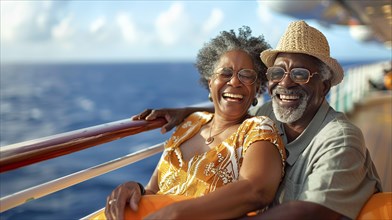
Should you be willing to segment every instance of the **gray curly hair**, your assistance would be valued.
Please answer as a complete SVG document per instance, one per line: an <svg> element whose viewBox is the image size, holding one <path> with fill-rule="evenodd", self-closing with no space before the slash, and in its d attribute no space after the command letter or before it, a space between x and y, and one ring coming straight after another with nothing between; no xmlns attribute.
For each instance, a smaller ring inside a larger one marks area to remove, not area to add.
<svg viewBox="0 0 392 220"><path fill-rule="evenodd" d="M265 41L263 36L253 37L251 35L252 31L248 26L244 26L238 29L239 30L238 37L233 30L227 31L223 31L216 37L210 40L210 42L205 43L203 47L199 50L195 64L201 76L200 81L201 84L208 89L208 81L213 74L220 57L228 51L237 50L245 51L247 53L251 56L256 71L258 75L258 79L257 83L261 84L259 92L261 93L265 91L267 81L266 74L267 67L263 63L260 58L260 53L265 50L270 48L270 45Z"/></svg>

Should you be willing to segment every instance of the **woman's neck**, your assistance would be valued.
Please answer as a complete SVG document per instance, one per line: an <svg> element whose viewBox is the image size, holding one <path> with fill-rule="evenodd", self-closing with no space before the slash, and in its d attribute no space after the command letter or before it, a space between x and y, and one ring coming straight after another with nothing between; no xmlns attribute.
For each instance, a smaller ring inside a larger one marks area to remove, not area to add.
<svg viewBox="0 0 392 220"><path fill-rule="evenodd" d="M226 117L222 117L216 114L215 114L213 119L212 119L214 124L213 129L217 131L224 129L225 129L232 126L237 124L241 124L245 119L249 117L249 115L248 114L241 117L240 118L232 119Z"/></svg>

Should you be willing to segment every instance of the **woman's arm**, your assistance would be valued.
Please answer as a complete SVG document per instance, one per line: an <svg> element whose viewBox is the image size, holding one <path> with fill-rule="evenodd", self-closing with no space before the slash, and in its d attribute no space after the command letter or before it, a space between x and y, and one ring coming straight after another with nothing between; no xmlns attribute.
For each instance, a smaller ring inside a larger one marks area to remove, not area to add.
<svg viewBox="0 0 392 220"><path fill-rule="evenodd" d="M175 203L157 211L146 217L146 219L200 219L204 218L221 219L227 219L242 216L249 212L263 208L272 201L281 179L282 169L282 161L281 156L276 147L271 143L267 141L258 141L251 144L244 157L243 163L240 172L240 177L238 181L224 186L204 196L197 198Z"/></svg>
<svg viewBox="0 0 392 220"><path fill-rule="evenodd" d="M154 120L157 118L165 118L167 122L166 124L162 126L161 131L161 133L165 133L181 123L184 119L192 113L198 111L202 111L213 112L215 108L211 107L210 108L206 107L188 107L186 108L166 108L154 110L152 109L147 109L140 113L131 117L132 120Z"/></svg>

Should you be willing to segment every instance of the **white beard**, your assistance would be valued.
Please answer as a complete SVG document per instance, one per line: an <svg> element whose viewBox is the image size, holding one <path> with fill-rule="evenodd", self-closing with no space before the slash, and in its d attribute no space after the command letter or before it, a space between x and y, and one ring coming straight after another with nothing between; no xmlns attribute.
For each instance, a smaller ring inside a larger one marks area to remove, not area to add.
<svg viewBox="0 0 392 220"><path fill-rule="evenodd" d="M282 107L277 104L278 98L275 92L276 90L273 91L272 101L272 105L275 116L277 120L283 123L293 123L300 119L303 115L306 109L309 96L304 92L302 92L302 97L300 101L300 105L296 108L288 108Z"/></svg>

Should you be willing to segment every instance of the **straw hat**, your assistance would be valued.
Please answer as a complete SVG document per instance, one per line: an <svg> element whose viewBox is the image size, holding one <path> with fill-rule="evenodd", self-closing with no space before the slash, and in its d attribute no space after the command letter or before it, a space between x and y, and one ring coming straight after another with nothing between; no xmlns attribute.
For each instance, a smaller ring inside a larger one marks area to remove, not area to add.
<svg viewBox="0 0 392 220"><path fill-rule="evenodd" d="M340 64L334 59L330 57L330 50L328 42L324 35L316 29L310 26L304 21L296 21L291 23L290 24L285 33L281 38L276 48L277 49L269 49L262 52L260 57L267 67L273 66L276 58L277 54L282 52L291 53L298 53L310 55L317 58L326 64L332 71L332 86L339 84L343 78L343 70Z"/></svg>

